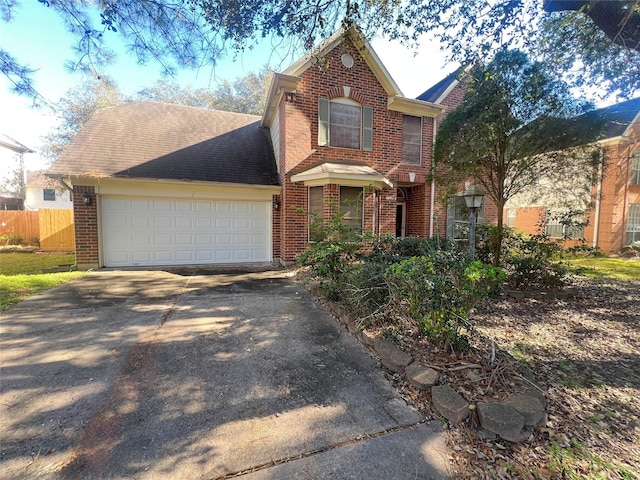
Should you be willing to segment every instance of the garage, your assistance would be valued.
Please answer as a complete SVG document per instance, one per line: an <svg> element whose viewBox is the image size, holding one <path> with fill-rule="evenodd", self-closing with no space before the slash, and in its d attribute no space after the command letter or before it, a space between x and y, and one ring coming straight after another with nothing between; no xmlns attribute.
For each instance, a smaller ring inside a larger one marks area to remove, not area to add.
<svg viewBox="0 0 640 480"><path fill-rule="evenodd" d="M101 203L103 264L107 267L250 263L271 261L271 203L260 201L235 201L109 196L102 196Z"/></svg>

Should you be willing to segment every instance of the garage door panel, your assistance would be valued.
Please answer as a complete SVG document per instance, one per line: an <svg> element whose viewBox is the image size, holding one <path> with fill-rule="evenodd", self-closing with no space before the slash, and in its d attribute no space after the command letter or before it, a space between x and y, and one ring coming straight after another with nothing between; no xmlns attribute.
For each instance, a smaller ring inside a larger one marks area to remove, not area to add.
<svg viewBox="0 0 640 480"><path fill-rule="evenodd" d="M193 251L189 250L177 250L176 253L176 260L179 264L180 262L184 263L193 263L195 260L195 256Z"/></svg>
<svg viewBox="0 0 640 480"><path fill-rule="evenodd" d="M102 197L102 209L103 253L105 266L165 265L203 263L263 262L271 260L270 244L271 204L266 202L223 202L182 199L173 200L114 197Z"/></svg>
<svg viewBox="0 0 640 480"><path fill-rule="evenodd" d="M193 234L176 234L175 237L176 241L176 245L184 246L185 245L191 245L194 243L193 240Z"/></svg>
<svg viewBox="0 0 640 480"><path fill-rule="evenodd" d="M181 229L185 229L189 228L189 229L193 227L194 219L190 217L186 216L180 216L175 219L175 224L176 228Z"/></svg>
<svg viewBox="0 0 640 480"><path fill-rule="evenodd" d="M175 201L165 200L154 200L151 205L154 212L165 212L169 213L175 211Z"/></svg>
<svg viewBox="0 0 640 480"><path fill-rule="evenodd" d="M151 219L147 216L139 216L138 215L130 217L130 222L128 222L132 228L136 228L149 227L150 225Z"/></svg>
<svg viewBox="0 0 640 480"><path fill-rule="evenodd" d="M158 264L166 264L172 262L173 258L173 254L172 251L168 250L169 251L156 251L154 255L155 262Z"/></svg>

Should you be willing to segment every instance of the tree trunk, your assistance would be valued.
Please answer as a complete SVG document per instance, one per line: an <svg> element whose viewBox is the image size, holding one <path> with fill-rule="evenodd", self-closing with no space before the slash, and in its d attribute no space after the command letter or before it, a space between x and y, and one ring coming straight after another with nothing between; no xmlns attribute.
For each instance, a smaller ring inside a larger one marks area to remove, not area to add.
<svg viewBox="0 0 640 480"><path fill-rule="evenodd" d="M497 203L496 201L498 212L497 216L496 231L496 235L494 247L494 266L499 267L500 265L502 250L502 241L504 236L503 227L503 212L505 203L504 199L498 199Z"/></svg>

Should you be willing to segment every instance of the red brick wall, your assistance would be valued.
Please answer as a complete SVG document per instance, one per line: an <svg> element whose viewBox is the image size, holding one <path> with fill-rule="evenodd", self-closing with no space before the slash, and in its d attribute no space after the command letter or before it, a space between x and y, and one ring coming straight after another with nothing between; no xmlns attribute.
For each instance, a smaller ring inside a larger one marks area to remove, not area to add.
<svg viewBox="0 0 640 480"><path fill-rule="evenodd" d="M99 244L97 208L95 190L93 186L83 186L75 185L73 198L76 251L76 265L81 269L95 268L99 267ZM84 194L90 195L90 205L84 205Z"/></svg>
<svg viewBox="0 0 640 480"><path fill-rule="evenodd" d="M423 121L423 148L421 166L401 165L403 115L387 109L388 96L357 50L349 41L345 41L326 55L325 62L321 62L326 68L311 67L301 75L301 80L292 99L283 99L280 108L281 154L280 167L283 195L281 242L281 259L285 262L293 261L296 253L301 252L306 246L307 241L306 216L294 213L292 206L307 208L307 188L301 185L293 185L289 179L291 175L302 172L323 162L367 164L394 182L394 188L384 188L378 196L378 203L374 192L365 195L364 222L366 230L375 231L379 225L380 233L395 232L396 218L396 186L398 182L416 189L410 198L420 204L411 206L411 212L407 212L407 234L428 235L429 199L430 190L425 184L431 167L433 138L433 120L427 117ZM321 146L317 145L318 118L318 97L333 98L344 95L344 87L350 87L349 98L373 108L373 151L367 151ZM345 53L349 53L356 61L350 70L342 65L340 58ZM325 194L333 188L339 187L326 185ZM415 174L414 182L409 181L409 173Z"/></svg>
<svg viewBox="0 0 640 480"><path fill-rule="evenodd" d="M280 224L281 220L281 195L273 195L272 202L272 255L275 262L278 262L279 260L281 245L280 246L281 238L281 233L280 235L281 228Z"/></svg>
<svg viewBox="0 0 640 480"><path fill-rule="evenodd" d="M603 177L601 196L600 219L598 237L598 247L605 252L619 252L623 247L626 241L626 235L629 204L640 204L640 185L630 185L631 165L631 159L634 151L640 147L640 128L636 127L631 130L628 140L608 147L605 151L606 166ZM590 225L596 225L595 208L590 214ZM593 200L596 202L597 184L593 192ZM593 227L589 226L590 239L593 239Z"/></svg>

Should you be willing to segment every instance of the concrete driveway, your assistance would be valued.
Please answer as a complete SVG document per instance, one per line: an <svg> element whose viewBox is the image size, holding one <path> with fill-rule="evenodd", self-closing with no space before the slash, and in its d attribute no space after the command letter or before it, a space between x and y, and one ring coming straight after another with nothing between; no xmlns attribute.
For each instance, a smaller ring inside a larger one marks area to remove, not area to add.
<svg viewBox="0 0 640 480"><path fill-rule="evenodd" d="M392 390L374 358L315 302L305 289L280 272L237 273L191 276L158 271L100 272L89 274L27 300L1 314L0 450L0 478L216 479L234 476L248 480L303 479L420 479L447 478L446 446L438 422L427 423Z"/></svg>

